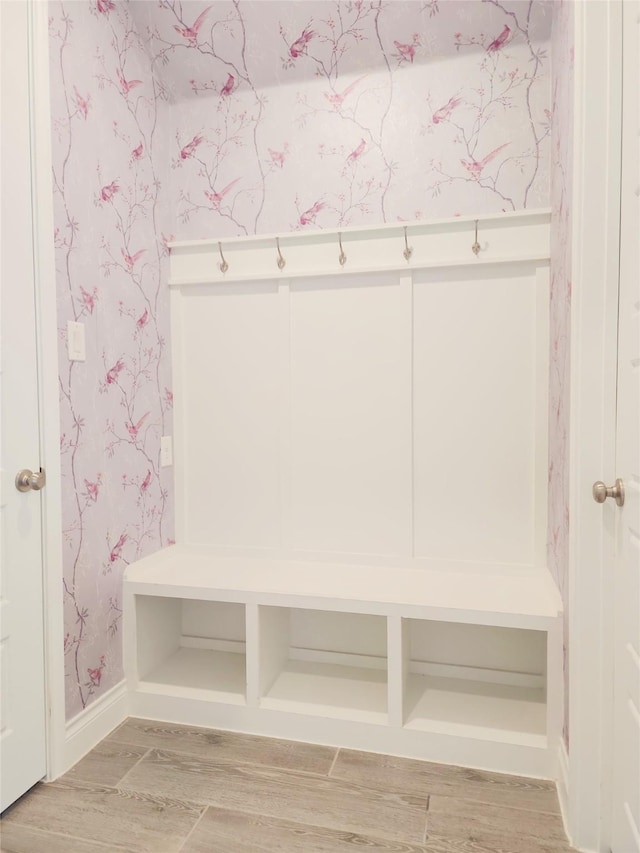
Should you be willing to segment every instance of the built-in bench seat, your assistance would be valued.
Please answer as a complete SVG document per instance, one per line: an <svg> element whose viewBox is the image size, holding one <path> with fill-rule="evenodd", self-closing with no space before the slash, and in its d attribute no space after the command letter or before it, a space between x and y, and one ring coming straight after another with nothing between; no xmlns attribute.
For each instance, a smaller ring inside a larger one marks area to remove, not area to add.
<svg viewBox="0 0 640 853"><path fill-rule="evenodd" d="M552 776L560 722L561 601L549 572L520 566L445 564L421 568L335 564L287 559L228 556L212 549L174 545L129 566L125 576L125 641L132 713L148 717L328 743L541 776ZM500 647L497 663L487 665L492 649Z"/></svg>

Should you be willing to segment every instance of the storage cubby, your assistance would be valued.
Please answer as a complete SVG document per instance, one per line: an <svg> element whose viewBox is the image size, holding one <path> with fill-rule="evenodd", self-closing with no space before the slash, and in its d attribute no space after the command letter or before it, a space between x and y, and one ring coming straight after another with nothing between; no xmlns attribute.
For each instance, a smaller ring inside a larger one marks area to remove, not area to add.
<svg viewBox="0 0 640 853"><path fill-rule="evenodd" d="M401 619L401 668L404 675L403 702L405 727L425 731L466 736L522 745L542 746L546 744L547 722L546 688L547 632L517 628L408 619Z"/></svg>
<svg viewBox="0 0 640 853"><path fill-rule="evenodd" d="M493 573L418 571L401 567L355 566L215 554L211 549L175 545L128 566L125 578L124 628L131 715L379 752L534 776L550 776L554 771L562 717L561 690L562 628L558 592L547 572L497 569Z"/></svg>
<svg viewBox="0 0 640 853"><path fill-rule="evenodd" d="M259 638L259 704L261 708L292 712L317 716L382 724L387 723L387 642L385 617L376 615L262 606L258 608Z"/></svg>
<svg viewBox="0 0 640 853"><path fill-rule="evenodd" d="M137 667L140 689L144 691L219 701L234 704L244 704L246 700L246 670L245 609L243 604L153 596L136 596L137 644Z"/></svg>

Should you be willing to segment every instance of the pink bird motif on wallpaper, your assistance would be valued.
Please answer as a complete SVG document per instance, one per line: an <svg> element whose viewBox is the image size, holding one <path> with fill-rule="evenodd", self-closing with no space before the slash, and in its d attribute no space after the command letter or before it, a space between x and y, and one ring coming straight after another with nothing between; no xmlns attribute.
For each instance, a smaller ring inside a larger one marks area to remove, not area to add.
<svg viewBox="0 0 640 853"><path fill-rule="evenodd" d="M230 191L240 180L240 178L236 178L219 191L218 192L206 191L204 193L207 198L215 208L218 208L222 202L224 198Z"/></svg>
<svg viewBox="0 0 640 853"><path fill-rule="evenodd" d="M362 76L349 85L340 93L335 92L327 93L323 93L325 98L330 104L336 108L340 107L345 99L366 76Z"/></svg>
<svg viewBox="0 0 640 853"><path fill-rule="evenodd" d="M108 15L109 11L115 9L115 3L111 0L97 0L96 5L97 10L100 14Z"/></svg>
<svg viewBox="0 0 640 853"><path fill-rule="evenodd" d="M128 540L128 536L126 533L122 533L114 546L110 552L110 562L113 563L117 561L121 557L121 553L124 545Z"/></svg>
<svg viewBox="0 0 640 853"><path fill-rule="evenodd" d="M143 249L136 252L132 255L128 254L124 249L121 249L122 256L129 270L133 270L135 264L146 251Z"/></svg>
<svg viewBox="0 0 640 853"><path fill-rule="evenodd" d="M291 45L289 51L291 57L295 59L306 53L307 44L317 34L312 30L305 28L301 34Z"/></svg>
<svg viewBox="0 0 640 853"><path fill-rule="evenodd" d="M419 42L419 35L415 32L412 37L412 42L407 44L396 41L393 42L401 59L413 63L415 55L415 49Z"/></svg>
<svg viewBox="0 0 640 853"><path fill-rule="evenodd" d="M104 655L100 657L100 665L96 668L87 668L87 672L89 676L92 685L96 687L100 685L102 674L102 672L106 665L105 661L105 657Z"/></svg>
<svg viewBox="0 0 640 853"><path fill-rule="evenodd" d="M102 481L102 474L98 473L95 483L87 480L88 479L84 479L84 483L86 491L87 496L91 501L96 502L98 497L99 491Z"/></svg>
<svg viewBox="0 0 640 853"><path fill-rule="evenodd" d="M192 157L197 147L203 142L203 138L200 134L196 134L191 141L182 148L180 152L180 158L184 160Z"/></svg>
<svg viewBox="0 0 640 853"><path fill-rule="evenodd" d="M137 439L138 433L144 423L151 412L147 412L142 416L136 424L126 422L125 424L127 431L132 439L135 440Z"/></svg>
<svg viewBox="0 0 640 853"><path fill-rule="evenodd" d="M141 158L144 149L143 142L140 142L138 146L131 151L131 156L132 160L138 160Z"/></svg>
<svg viewBox="0 0 640 853"><path fill-rule="evenodd" d="M80 290L83 304L87 307L90 313L93 313L94 308L97 300L97 288L94 288L92 293L87 292L80 284Z"/></svg>
<svg viewBox="0 0 640 853"><path fill-rule="evenodd" d="M182 27L174 25L174 30L185 39L194 45L197 44L199 31L203 24L206 17L213 6L209 6L200 14L191 27L186 26Z"/></svg>
<svg viewBox="0 0 640 853"><path fill-rule="evenodd" d="M101 188L100 195L102 201L110 201L113 197L119 190L119 185L116 179L109 184Z"/></svg>
<svg viewBox="0 0 640 853"><path fill-rule="evenodd" d="M229 72L227 80L225 84L222 88L220 94L225 97L229 96L234 90L235 86L235 77Z"/></svg>
<svg viewBox="0 0 640 853"><path fill-rule="evenodd" d="M88 94L86 97L81 96L76 87L74 86L75 103L77 108L82 114L85 120L87 119L89 109L90 97Z"/></svg>
<svg viewBox="0 0 640 853"><path fill-rule="evenodd" d="M173 392L169 389L165 387L165 399L169 407L173 405Z"/></svg>
<svg viewBox="0 0 640 853"><path fill-rule="evenodd" d="M274 165L280 168L283 168L285 158L288 153L289 148L288 143L285 143L282 151L278 151L270 148L268 148L268 152Z"/></svg>
<svg viewBox="0 0 640 853"><path fill-rule="evenodd" d="M122 360L120 358L113 367L109 369L106 375L106 383L110 385L116 382L120 373L124 368L125 366Z"/></svg>
<svg viewBox="0 0 640 853"><path fill-rule="evenodd" d="M168 256L170 253L169 243L173 241L174 235L172 234L167 236L162 233L161 234L162 255Z"/></svg>
<svg viewBox="0 0 640 853"><path fill-rule="evenodd" d="M141 330L147 324L148 320L148 310L146 307L143 314L137 319L136 324L137 329Z"/></svg>
<svg viewBox="0 0 640 853"><path fill-rule="evenodd" d="M488 154L481 160L460 160L463 166L471 175L475 180L479 179L483 170L497 155L501 151L511 143L507 142L499 146Z"/></svg>
<svg viewBox="0 0 640 853"><path fill-rule="evenodd" d="M133 80L127 81L122 73L118 69L117 74L123 95L127 95L133 89L142 84L142 80Z"/></svg>
<svg viewBox="0 0 640 853"><path fill-rule="evenodd" d="M504 28L498 36L488 45L487 50L489 52L496 52L500 50L508 40L511 30L509 26L505 24Z"/></svg>
<svg viewBox="0 0 640 853"><path fill-rule="evenodd" d="M461 99L454 96L442 107L435 111L432 116L432 120L434 124L438 124L449 119L450 115L456 107L460 105Z"/></svg>
<svg viewBox="0 0 640 853"><path fill-rule="evenodd" d="M366 145L366 141L362 138L359 144L347 157L347 162L352 163L356 162L362 155L365 149Z"/></svg>
<svg viewBox="0 0 640 853"><path fill-rule="evenodd" d="M310 208L302 213L299 218L299 223L302 225L315 224L317 214L327 206L323 201L316 201Z"/></svg>
<svg viewBox="0 0 640 853"><path fill-rule="evenodd" d="M152 477L151 471L149 469L143 481L140 486L140 491L145 493L150 484Z"/></svg>

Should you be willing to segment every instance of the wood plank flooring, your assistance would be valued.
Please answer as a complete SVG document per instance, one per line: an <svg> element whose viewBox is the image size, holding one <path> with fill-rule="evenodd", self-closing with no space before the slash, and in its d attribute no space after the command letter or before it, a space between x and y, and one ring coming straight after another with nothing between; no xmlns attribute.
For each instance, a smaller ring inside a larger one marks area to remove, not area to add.
<svg viewBox="0 0 640 853"><path fill-rule="evenodd" d="M350 853L361 848L376 853L571 853L564 834L554 785L549 782L335 748L129 718L60 780L36 786L4 814L0 826L1 853L105 853L111 851L166 853Z"/></svg>

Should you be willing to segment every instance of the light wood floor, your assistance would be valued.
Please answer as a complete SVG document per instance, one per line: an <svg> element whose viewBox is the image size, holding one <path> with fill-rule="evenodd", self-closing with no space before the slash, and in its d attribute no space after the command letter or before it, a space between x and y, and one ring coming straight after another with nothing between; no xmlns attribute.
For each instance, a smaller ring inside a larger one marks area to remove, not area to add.
<svg viewBox="0 0 640 853"><path fill-rule="evenodd" d="M111 850L198 853L261 853L313 851L320 853L352 853L361 849L401 853L568 853L554 785L547 782L340 749L134 719L128 719L59 781L36 786L4 814L0 827L2 853L104 853Z"/></svg>

